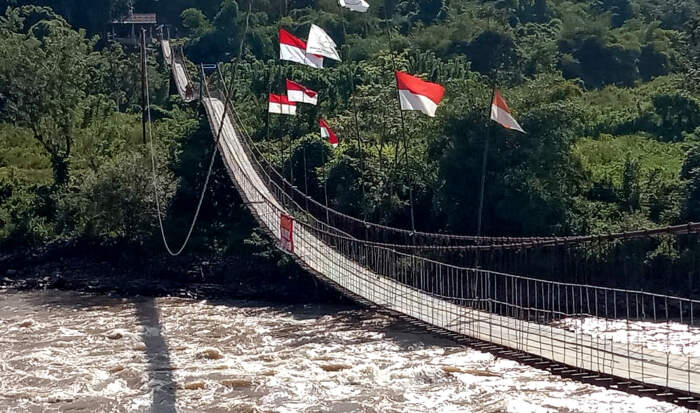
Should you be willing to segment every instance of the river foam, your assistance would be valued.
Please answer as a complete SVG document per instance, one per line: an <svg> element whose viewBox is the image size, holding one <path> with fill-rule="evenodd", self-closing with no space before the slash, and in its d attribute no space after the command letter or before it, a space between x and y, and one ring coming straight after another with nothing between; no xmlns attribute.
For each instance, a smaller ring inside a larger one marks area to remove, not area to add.
<svg viewBox="0 0 700 413"><path fill-rule="evenodd" d="M7 292L0 294L0 411L17 412L35 411L138 412L161 411L195 412L218 411L249 412L498 412L681 412L686 410L670 404L564 379L534 368L435 338L408 325L368 310L328 306L285 306L237 301L208 302L174 298L143 298L123 299L64 292Z"/></svg>

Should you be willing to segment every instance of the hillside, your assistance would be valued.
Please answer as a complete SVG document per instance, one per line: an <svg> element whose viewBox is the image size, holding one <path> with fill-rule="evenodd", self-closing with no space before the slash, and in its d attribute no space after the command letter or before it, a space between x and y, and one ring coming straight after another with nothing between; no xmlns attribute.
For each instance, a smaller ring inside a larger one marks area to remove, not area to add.
<svg viewBox="0 0 700 413"><path fill-rule="evenodd" d="M320 201L326 179L330 205L349 214L392 225L410 228L410 194L414 198L417 230L475 233L484 138L490 133L484 220L485 234L530 235L586 233L672 224L700 219L700 75L700 6L693 0L516 1L373 0L368 14L343 11L334 0L268 0L249 3L245 0L177 1L134 1L135 11L156 12L193 63L225 62L224 71L235 90L234 102L259 144L287 175L291 164L296 184ZM161 248L153 200L149 154L141 144L139 52L106 41L108 22L126 12L127 1L55 1L13 1L0 21L0 235L3 245L16 246L69 238L121 241ZM149 88L154 92L160 192L169 200L167 227L175 240L184 233L199 194L211 148L209 130L199 108L169 96L169 72L156 46L149 48ZM265 257L265 244L255 232L219 162L194 244L197 249L223 253L249 247ZM324 28L339 46L343 61L319 70L277 61L277 33L279 26L304 39L312 22ZM446 96L433 119L414 112L405 112L405 135L402 131L393 73L397 68L446 86ZM303 107L294 121L265 113L267 92L282 92L287 77L320 92L320 105ZM487 120L492 85L497 86L527 134L510 132ZM341 145L333 151L318 135L318 117L328 120L340 137Z"/></svg>

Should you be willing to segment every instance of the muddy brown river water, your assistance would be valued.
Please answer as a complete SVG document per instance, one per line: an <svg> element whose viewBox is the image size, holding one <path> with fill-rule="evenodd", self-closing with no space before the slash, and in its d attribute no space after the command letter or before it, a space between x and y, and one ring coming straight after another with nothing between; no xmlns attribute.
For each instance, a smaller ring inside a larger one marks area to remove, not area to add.
<svg viewBox="0 0 700 413"><path fill-rule="evenodd" d="M0 412L408 412L680 412L686 409L654 400L564 379L540 370L436 338L393 319L370 310L324 305L291 306L247 301L203 301L174 298L117 298L56 291L18 292L0 290Z"/></svg>

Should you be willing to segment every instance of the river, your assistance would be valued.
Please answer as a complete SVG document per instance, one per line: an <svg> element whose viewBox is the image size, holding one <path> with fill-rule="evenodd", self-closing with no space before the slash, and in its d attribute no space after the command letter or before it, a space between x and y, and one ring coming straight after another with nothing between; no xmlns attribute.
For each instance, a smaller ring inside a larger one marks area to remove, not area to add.
<svg viewBox="0 0 700 413"><path fill-rule="evenodd" d="M682 412L687 410L671 404L564 379L544 371L434 337L407 324L370 310L330 305L286 305L246 301L209 301L175 298L123 298L58 291L17 292L0 290L0 412L465 412Z"/></svg>

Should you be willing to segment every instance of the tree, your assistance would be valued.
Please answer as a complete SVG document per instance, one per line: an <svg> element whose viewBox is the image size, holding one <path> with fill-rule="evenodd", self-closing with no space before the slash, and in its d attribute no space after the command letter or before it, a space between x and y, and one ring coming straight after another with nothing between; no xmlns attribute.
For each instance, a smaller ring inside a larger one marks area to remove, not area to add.
<svg viewBox="0 0 700 413"><path fill-rule="evenodd" d="M683 132L690 132L700 126L700 103L691 97L680 94L661 94L653 97L652 101L655 113L658 118L656 124L656 132L667 140L672 141L678 141L682 140Z"/></svg>
<svg viewBox="0 0 700 413"><path fill-rule="evenodd" d="M472 69L483 74L490 74L497 70L501 70L509 72L514 71L519 57L518 51L514 43L512 38L509 34L488 30L481 33L475 38L467 44L460 42L455 43L452 50L453 53L464 53L469 57Z"/></svg>
<svg viewBox="0 0 700 413"><path fill-rule="evenodd" d="M517 116L528 133L522 134L506 130L493 123L491 128L486 185L484 220L486 232L493 234L548 234L565 232L570 204L580 190L580 164L571 154L572 128L579 111L575 106L564 102L546 103L548 96L542 96L534 100L526 112L517 112ZM483 85L469 85L470 94L478 95L478 99L464 95L454 99L445 109L446 117L442 147L433 150L441 154L439 175L441 183L439 198L440 207L448 218L452 231L463 233L474 233L479 196L478 191L481 174L481 157L487 133L487 112L485 108L489 93ZM551 85L527 94L546 94ZM515 96L511 92L509 102L515 106Z"/></svg>
<svg viewBox="0 0 700 413"><path fill-rule="evenodd" d="M629 212L634 212L640 208L640 186L639 177L640 173L638 161L632 158L628 152L626 156L622 177L622 184L620 190L620 200L624 209Z"/></svg>
<svg viewBox="0 0 700 413"><path fill-rule="evenodd" d="M196 38L204 35L212 30L213 28L207 18L201 10L194 8L189 8L184 10L181 15L182 25L185 29L188 36Z"/></svg>
<svg viewBox="0 0 700 413"><path fill-rule="evenodd" d="M49 7L64 18L76 29L81 28L86 29L89 33L93 34L102 32L108 22L123 16L127 14L129 2L128 0L15 0L14 3L18 6L31 5L44 6ZM0 2L0 8L2 8L2 2ZM14 2L10 0L10 5Z"/></svg>
<svg viewBox="0 0 700 413"><path fill-rule="evenodd" d="M73 140L73 129L82 118L89 74L88 64L94 41L85 38L85 31L74 31L64 19L43 8L28 6L8 10L6 16L0 20L0 33L4 39L0 44L0 93L3 97L2 118L30 129L34 137L50 155L55 185L60 186L68 182L70 158ZM42 17L29 27L28 23L38 15Z"/></svg>

